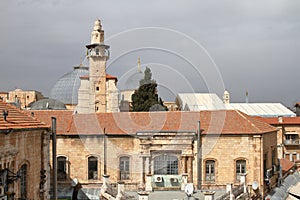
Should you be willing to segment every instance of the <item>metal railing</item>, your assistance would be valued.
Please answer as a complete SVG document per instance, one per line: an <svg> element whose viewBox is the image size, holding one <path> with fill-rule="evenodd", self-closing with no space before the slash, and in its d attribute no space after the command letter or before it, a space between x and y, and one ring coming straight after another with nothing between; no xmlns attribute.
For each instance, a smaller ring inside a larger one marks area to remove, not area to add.
<svg viewBox="0 0 300 200"><path fill-rule="evenodd" d="M299 145L299 139L294 139L290 140L285 140L284 143L286 145Z"/></svg>

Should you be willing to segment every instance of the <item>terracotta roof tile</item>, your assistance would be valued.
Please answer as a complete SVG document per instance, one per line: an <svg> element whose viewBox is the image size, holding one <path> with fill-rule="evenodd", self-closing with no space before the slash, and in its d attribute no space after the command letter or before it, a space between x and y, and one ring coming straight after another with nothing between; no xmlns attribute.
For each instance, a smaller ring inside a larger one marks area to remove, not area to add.
<svg viewBox="0 0 300 200"><path fill-rule="evenodd" d="M0 130L19 129L35 129L46 128L50 128L50 126L30 116L25 112L22 111L11 105L0 100L0 109L1 113L0 122ZM5 122L3 115L3 111L8 111L8 115Z"/></svg>
<svg viewBox="0 0 300 200"><path fill-rule="evenodd" d="M258 117L256 118L264 122L272 125L289 124L300 124L300 117L282 117L282 122L279 122L278 117L266 118Z"/></svg>
<svg viewBox="0 0 300 200"><path fill-rule="evenodd" d="M269 132L277 131L277 129L265 123L238 111L233 110L215 111L189 112L127 112L105 113L83 114L75 114L71 111L55 111L47 110L43 111L34 111L35 117L51 126L51 116L56 117L57 119L57 134L103 134L105 129L105 134L135 134L138 132L151 132L155 131L178 132L190 131L195 132L197 129L197 123L200 119L202 132L204 134L261 134Z"/></svg>
<svg viewBox="0 0 300 200"><path fill-rule="evenodd" d="M280 160L280 166L281 164L283 174L284 174L294 167L295 164L287 159L283 158L281 159Z"/></svg>

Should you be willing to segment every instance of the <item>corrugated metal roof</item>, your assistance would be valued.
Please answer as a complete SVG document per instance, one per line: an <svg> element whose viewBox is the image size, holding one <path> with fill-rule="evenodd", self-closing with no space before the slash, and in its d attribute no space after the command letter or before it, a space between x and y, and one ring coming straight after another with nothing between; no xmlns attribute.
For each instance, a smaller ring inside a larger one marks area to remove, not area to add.
<svg viewBox="0 0 300 200"><path fill-rule="evenodd" d="M214 93L180 93L177 95L177 99L180 104L181 110L191 111L195 111L214 110L223 110L226 108L225 107L221 99Z"/></svg>
<svg viewBox="0 0 300 200"><path fill-rule="evenodd" d="M214 93L178 93L176 100L180 105L180 110L191 111L219 110L238 110L247 114L251 116L272 117L276 117L280 116L287 117L294 117L297 115L280 103L236 103L224 104L220 98Z"/></svg>
<svg viewBox="0 0 300 200"><path fill-rule="evenodd" d="M231 103L225 107L227 107L227 109L233 109L238 110L252 116L272 117L282 116L287 117L294 117L297 115L280 103Z"/></svg>

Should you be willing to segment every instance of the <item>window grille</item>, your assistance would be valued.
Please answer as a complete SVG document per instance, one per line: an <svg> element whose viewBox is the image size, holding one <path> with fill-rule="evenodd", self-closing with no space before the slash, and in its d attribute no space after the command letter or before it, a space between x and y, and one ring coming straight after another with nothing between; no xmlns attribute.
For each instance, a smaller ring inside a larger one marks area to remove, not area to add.
<svg viewBox="0 0 300 200"><path fill-rule="evenodd" d="M215 181L215 161L211 160L207 160L206 162L206 166L205 171L206 172L205 176L205 180L208 181Z"/></svg>
<svg viewBox="0 0 300 200"><path fill-rule="evenodd" d="M120 180L126 180L130 179L130 172L129 168L130 166L130 162L129 157L125 156L121 157L120 158Z"/></svg>
<svg viewBox="0 0 300 200"><path fill-rule="evenodd" d="M177 174L178 174L178 159L176 156L166 155L165 154L160 156L159 156L154 159L154 174L166 175Z"/></svg>

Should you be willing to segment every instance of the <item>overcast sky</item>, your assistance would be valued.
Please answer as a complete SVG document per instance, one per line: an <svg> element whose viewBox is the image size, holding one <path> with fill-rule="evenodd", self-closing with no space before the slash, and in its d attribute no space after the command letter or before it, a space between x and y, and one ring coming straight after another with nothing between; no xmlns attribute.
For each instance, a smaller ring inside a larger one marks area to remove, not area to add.
<svg viewBox="0 0 300 200"><path fill-rule="evenodd" d="M137 57L141 57L142 70L148 65L152 70L154 78L160 86L160 95L167 100L173 100L177 92L216 92L221 98L224 88L231 92L231 102L245 102L245 92L249 91L249 102L279 102L291 107L295 102L300 101L300 94L299 90L300 80L299 76L300 50L300 0L256 0L234 0L181 1L177 0L142 1L138 0L127 1L67 0L42 1L36 0L13 0L11 1L0 1L0 23L1 27L0 50L1 71L0 76L0 91L8 91L17 88L42 91L45 96L49 95L51 88L60 77L66 73L72 71L72 67L80 63L80 58L85 56L85 45L90 42L90 34L95 20L100 19L105 32L106 41L111 47L111 58L108 63L108 73L118 76L120 86L136 71Z"/></svg>

